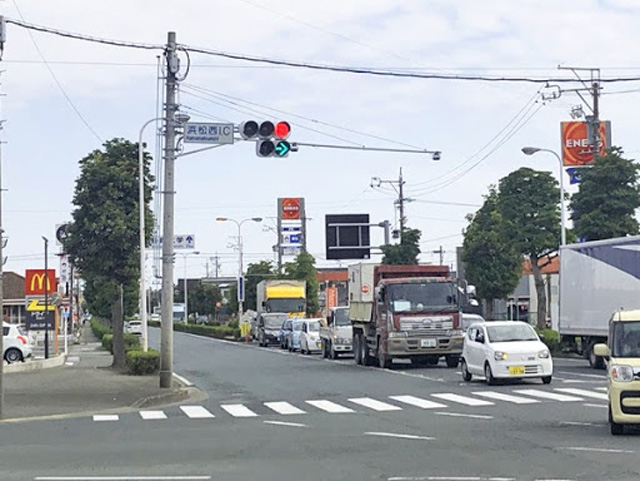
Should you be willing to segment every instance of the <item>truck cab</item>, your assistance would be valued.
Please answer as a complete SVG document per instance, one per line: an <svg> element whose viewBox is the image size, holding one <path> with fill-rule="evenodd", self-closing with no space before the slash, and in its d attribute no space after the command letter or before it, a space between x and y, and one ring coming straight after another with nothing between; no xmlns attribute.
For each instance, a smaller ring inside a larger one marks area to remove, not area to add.
<svg viewBox="0 0 640 481"><path fill-rule="evenodd" d="M322 353L325 358L337 359L340 354L349 354L353 352L353 331L349 316L349 308L345 306L332 308L329 315L326 320L326 326L321 326L320 331L320 337L322 340Z"/></svg>
<svg viewBox="0 0 640 481"><path fill-rule="evenodd" d="M609 367L608 372L609 420L611 434L616 435L623 434L625 425L630 424L640 424L640 310L616 311L609 321L609 329L608 344L595 344L593 353L608 360Z"/></svg>

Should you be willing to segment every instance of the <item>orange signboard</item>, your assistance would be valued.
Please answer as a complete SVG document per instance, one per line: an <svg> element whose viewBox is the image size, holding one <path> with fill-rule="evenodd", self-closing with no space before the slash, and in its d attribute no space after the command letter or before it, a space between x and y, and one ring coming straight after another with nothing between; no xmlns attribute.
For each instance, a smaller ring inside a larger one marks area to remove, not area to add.
<svg viewBox="0 0 640 481"><path fill-rule="evenodd" d="M300 219L301 215L301 198L283 198L281 204L282 208L281 217L284 220L296 220Z"/></svg>
<svg viewBox="0 0 640 481"><path fill-rule="evenodd" d="M568 122L561 122L562 154L563 166L568 167L582 166L592 164L594 159L593 150L589 143L587 122L581 121L570 121ZM611 130L609 121L601 121L599 127L599 140L598 145L599 151L598 156L605 156L605 149L611 147Z"/></svg>
<svg viewBox="0 0 640 481"><path fill-rule="evenodd" d="M47 293L52 293L57 291L56 275L54 269L48 269L47 272L46 278L45 277L45 269L27 269L25 273L25 295L29 296L36 295L45 295L45 279L46 279L46 289Z"/></svg>
<svg viewBox="0 0 640 481"><path fill-rule="evenodd" d="M326 301L326 307L327 317L330 313L331 308L337 307L338 301L337 297L338 291L336 287L328 287L325 289Z"/></svg>

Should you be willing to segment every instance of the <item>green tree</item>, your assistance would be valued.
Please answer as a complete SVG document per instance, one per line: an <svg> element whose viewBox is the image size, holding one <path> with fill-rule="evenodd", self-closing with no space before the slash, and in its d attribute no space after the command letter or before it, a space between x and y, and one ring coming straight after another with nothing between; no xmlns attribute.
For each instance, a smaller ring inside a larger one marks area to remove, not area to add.
<svg viewBox="0 0 640 481"><path fill-rule="evenodd" d="M215 315L216 311L217 311L216 304L222 300L222 297L218 288L216 285L204 283L201 281L193 284L190 283L188 293L189 302L188 303L190 312L202 315Z"/></svg>
<svg viewBox="0 0 640 481"><path fill-rule="evenodd" d="M637 234L639 230L638 222L635 217L635 212L640 206L640 191L638 183L638 177L640 169L633 160L622 158L623 152L620 148L612 147L604 157L599 157L590 168L582 168L582 177L579 187L579 191L572 196L571 207L573 211L572 218L577 236L589 241L625 236L629 234Z"/></svg>
<svg viewBox="0 0 640 481"><path fill-rule="evenodd" d="M72 214L73 218L65 244L68 252L90 288L85 295L90 306L106 314L108 305L114 335L113 344L114 355L112 367L120 369L124 367L123 312L121 304L120 290L123 286L125 310L137 305L137 289L133 288L139 281L139 183L138 144L117 138L106 142L103 150L95 150L80 161L80 175L76 181L73 203L75 208ZM148 205L151 198L151 184L153 180L149 170L150 155L145 152L145 191L147 238L149 243L152 224L152 215Z"/></svg>
<svg viewBox="0 0 640 481"><path fill-rule="evenodd" d="M506 224L497 208L498 196L495 187L491 187L482 207L473 215L468 218L470 222L464 234L463 251L462 258L465 265L465 274L469 281L476 286L478 296L486 301L486 316L489 320L494 318L493 305L495 299L504 299L516 289L522 274L522 256L509 240L508 231Z"/></svg>
<svg viewBox="0 0 640 481"><path fill-rule="evenodd" d="M497 205L499 213L506 224L508 238L518 252L530 259L538 303L537 312L537 325L541 328L545 328L547 313L547 302L545 284L541 269L550 261L547 255L559 249L560 227L559 190L557 182L549 172L543 172L524 167L511 173L500 180ZM541 261L546 257L547 261Z"/></svg>
<svg viewBox="0 0 640 481"><path fill-rule="evenodd" d="M381 246L383 254L382 264L393 265L414 265L418 264L418 257L421 251L419 245L421 234L420 230L416 229L405 229L402 234L400 243Z"/></svg>
<svg viewBox="0 0 640 481"><path fill-rule="evenodd" d="M319 310L319 300L318 296L319 286L317 278L317 271L315 267L315 258L310 254L306 252L302 252L296 258L294 262L285 264L284 269L286 278L306 281L306 302L307 306L306 311L307 315L315 316Z"/></svg>
<svg viewBox="0 0 640 481"><path fill-rule="evenodd" d="M260 261L260 262L249 264L245 276L245 308L250 309L257 310L257 284L265 279L274 278L275 274L274 266L271 261Z"/></svg>

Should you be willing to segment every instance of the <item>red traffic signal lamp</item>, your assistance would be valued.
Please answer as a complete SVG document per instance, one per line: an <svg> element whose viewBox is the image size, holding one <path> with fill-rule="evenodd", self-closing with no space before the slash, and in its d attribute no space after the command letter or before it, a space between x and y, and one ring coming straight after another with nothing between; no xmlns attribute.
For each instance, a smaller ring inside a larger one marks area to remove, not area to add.
<svg viewBox="0 0 640 481"><path fill-rule="evenodd" d="M279 139L286 139L289 135L291 131L291 127L289 123L284 121L281 121L276 124L274 128L274 136Z"/></svg>
<svg viewBox="0 0 640 481"><path fill-rule="evenodd" d="M280 121L276 123L269 121L264 121L260 123L254 120L250 120L241 123L238 127L239 134L245 140L256 140L256 155L260 157L287 157L292 148L291 144L285 140L290 134L291 130L291 125L285 121Z"/></svg>

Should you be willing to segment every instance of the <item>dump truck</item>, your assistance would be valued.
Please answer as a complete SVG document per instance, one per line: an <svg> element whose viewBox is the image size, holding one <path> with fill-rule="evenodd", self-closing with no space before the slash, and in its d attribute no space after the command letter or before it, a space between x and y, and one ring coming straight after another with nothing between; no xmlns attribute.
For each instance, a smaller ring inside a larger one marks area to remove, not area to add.
<svg viewBox="0 0 640 481"><path fill-rule="evenodd" d="M306 309L306 282L295 280L274 280L262 280L257 286L257 305L258 313L286 313L291 317L304 317Z"/></svg>
<svg viewBox="0 0 640 481"><path fill-rule="evenodd" d="M472 286L464 287L451 275L448 266L424 265L385 265L366 263L361 263L349 266L349 291L350 295L349 316L353 331L353 345L355 362L364 365L376 364L383 368L390 368L394 359L409 359L414 363L436 365L444 355L448 367L457 367L462 351L464 335L460 325L462 312L473 290Z"/></svg>

